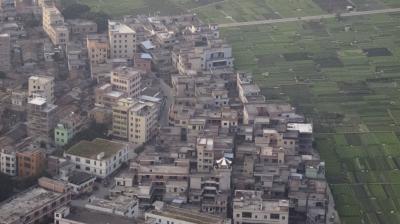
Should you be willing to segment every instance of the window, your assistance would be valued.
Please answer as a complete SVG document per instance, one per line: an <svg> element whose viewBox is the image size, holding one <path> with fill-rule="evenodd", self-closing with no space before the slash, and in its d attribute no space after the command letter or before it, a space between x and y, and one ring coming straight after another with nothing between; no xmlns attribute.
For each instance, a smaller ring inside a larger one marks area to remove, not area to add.
<svg viewBox="0 0 400 224"><path fill-rule="evenodd" d="M276 219L274 220L279 219L280 219L280 215L278 214L271 213L270 215L270 219Z"/></svg>
<svg viewBox="0 0 400 224"><path fill-rule="evenodd" d="M242 217L245 218L251 218L252 217L252 213L250 212L242 212Z"/></svg>

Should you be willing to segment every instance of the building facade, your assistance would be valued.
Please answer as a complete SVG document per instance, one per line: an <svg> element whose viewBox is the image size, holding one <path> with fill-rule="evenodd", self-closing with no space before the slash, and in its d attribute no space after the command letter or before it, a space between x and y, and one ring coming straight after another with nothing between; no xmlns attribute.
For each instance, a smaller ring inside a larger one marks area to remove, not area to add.
<svg viewBox="0 0 400 224"><path fill-rule="evenodd" d="M106 62L109 57L109 44L107 36L101 35L88 35L87 38L87 46L89 59L92 66L99 64L102 64L107 63Z"/></svg>
<svg viewBox="0 0 400 224"><path fill-rule="evenodd" d="M52 141L50 137L55 126L55 118L56 114L55 114L57 106L56 105L47 103L45 98L37 97L28 102L28 108L27 119L28 123L27 127L28 135L35 138L35 140L40 142L49 143Z"/></svg>
<svg viewBox="0 0 400 224"><path fill-rule="evenodd" d="M11 50L10 35L8 34L0 34L0 71L6 72L10 70L11 68Z"/></svg>
<svg viewBox="0 0 400 224"><path fill-rule="evenodd" d="M43 14L42 20L44 30L54 45L65 45L68 43L69 37L69 31L64 22L64 18L61 13L55 6L51 5L44 5L42 14Z"/></svg>
<svg viewBox="0 0 400 224"><path fill-rule="evenodd" d="M235 196L233 202L233 219L235 224L243 224L247 223L262 224L266 223L273 224L288 224L289 220L289 200L267 200L262 198L263 192L259 191L243 190L235 190Z"/></svg>
<svg viewBox="0 0 400 224"><path fill-rule="evenodd" d="M49 185L44 183L47 180L39 180L39 187L33 188L26 191L17 195L6 203L0 204L0 224L15 224L20 223L29 224L40 223L44 223L47 218L52 218L55 211L64 206L68 204L71 200L71 194L64 188L54 188L54 185L55 184L50 184L53 188L43 187L41 185Z"/></svg>
<svg viewBox="0 0 400 224"><path fill-rule="evenodd" d="M54 130L54 136L55 144L58 146L63 146L69 143L69 142L75 135L80 129L83 123L82 120L81 116L75 113L71 113L66 117L62 119L61 120L57 125Z"/></svg>
<svg viewBox="0 0 400 224"><path fill-rule="evenodd" d="M113 141L102 139L96 139L92 141L82 141L76 144L69 149L64 153L64 157L68 160L75 164L76 170L82 171L96 176L102 178L104 178L108 176L120 167L124 163L128 160L128 146L125 144Z"/></svg>
<svg viewBox="0 0 400 224"><path fill-rule="evenodd" d="M125 93L125 97L127 97L134 98L139 96L141 91L141 75L139 71L132 68L126 67L118 67L112 71L111 78L111 83L113 87L113 90L118 91Z"/></svg>
<svg viewBox="0 0 400 224"><path fill-rule="evenodd" d="M128 98L125 98L118 101L118 105L113 108L113 135L118 138L137 144L142 144L150 140L156 133L157 123L160 106L158 102L145 101L141 101Z"/></svg>
<svg viewBox="0 0 400 224"><path fill-rule="evenodd" d="M35 149L27 148L27 149L19 151L16 154L17 161L18 167L17 165L18 175L20 177L34 177L40 175L43 170L44 170L45 166L45 152L41 149Z"/></svg>
<svg viewBox="0 0 400 224"><path fill-rule="evenodd" d="M40 97L45 98L47 103L53 104L55 100L54 93L54 78L49 76L32 76L29 78L28 89L28 95L29 99L32 99L36 97Z"/></svg>
<svg viewBox="0 0 400 224"><path fill-rule="evenodd" d="M133 60L134 53L136 52L136 32L132 29L126 25L118 22L110 21L108 23L108 29L110 45L110 52L111 58L123 58Z"/></svg>
<svg viewBox="0 0 400 224"><path fill-rule="evenodd" d="M6 148L1 149L0 154L0 170L1 172L10 176L16 176L17 174L17 165L18 167L17 161L16 150L10 147L6 147Z"/></svg>

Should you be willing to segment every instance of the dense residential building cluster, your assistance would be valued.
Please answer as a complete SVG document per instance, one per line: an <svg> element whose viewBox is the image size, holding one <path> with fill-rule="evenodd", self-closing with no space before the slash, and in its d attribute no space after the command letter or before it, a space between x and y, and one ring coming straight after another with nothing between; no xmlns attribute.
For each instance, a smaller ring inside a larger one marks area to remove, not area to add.
<svg viewBox="0 0 400 224"><path fill-rule="evenodd" d="M15 178L37 178L38 184L0 204L0 224L38 223L53 219L55 223L133 223L164 224L219 223L223 224L274 223L278 224L297 223L321 224L326 222L333 209L329 187L325 178L325 164L313 148L313 126L288 103L268 101L250 73L235 71L232 47L221 38L217 24L202 24L195 15L136 17L126 16L121 20L108 20L108 32L97 34L97 23L84 20L65 20L52 0L38 0L33 7L37 17L42 19L42 30L35 34L38 38L30 42L12 32L0 33L0 71L10 72L15 78L1 83L9 86L10 91L5 92L0 112L6 116L7 126L1 127L4 134L0 138L0 172ZM12 55L21 52L21 61L10 64ZM12 4L1 2L1 7L13 8ZM43 178L46 173L52 178Z"/></svg>

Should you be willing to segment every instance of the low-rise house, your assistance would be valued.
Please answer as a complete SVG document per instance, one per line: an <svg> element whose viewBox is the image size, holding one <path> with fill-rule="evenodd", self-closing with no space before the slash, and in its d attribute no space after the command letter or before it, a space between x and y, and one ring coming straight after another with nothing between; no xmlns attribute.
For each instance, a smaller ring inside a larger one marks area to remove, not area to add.
<svg viewBox="0 0 400 224"><path fill-rule="evenodd" d="M90 224L94 223L99 224L109 224L113 223L122 224L132 224L133 220L129 218L118 216L111 214L102 213L84 208L78 208L74 207L64 206L59 209L54 213L54 217L55 223L62 224Z"/></svg>
<svg viewBox="0 0 400 224"><path fill-rule="evenodd" d="M108 108L111 108L117 106L119 100L123 98L124 98L125 94L122 92L113 90L112 85L108 83L103 85L96 88L95 91L95 100L96 106L100 106Z"/></svg>
<svg viewBox="0 0 400 224"><path fill-rule="evenodd" d="M71 34L76 35L85 35L95 33L97 32L97 24L94 22L89 20L75 19L73 20L68 20L67 23L68 23Z"/></svg>
<svg viewBox="0 0 400 224"><path fill-rule="evenodd" d="M67 177L65 180L67 184L71 189L73 195L78 195L82 194L91 193L93 190L94 183L96 179L96 176L84 172L78 171L72 171Z"/></svg>
<svg viewBox="0 0 400 224"><path fill-rule="evenodd" d="M103 213L112 214L118 216L127 217L129 218L138 217L140 213L139 212L139 204L137 200L130 197L128 197L120 195L120 196L109 198L111 199L102 199L94 197L89 198L89 203L85 205L85 208L99 212Z"/></svg>
<svg viewBox="0 0 400 224"><path fill-rule="evenodd" d="M267 200L262 198L263 194L261 191L241 190L236 190L233 201L233 219L234 223L241 224L249 223L260 224L266 223L275 224L289 224L289 200L281 200L273 199Z"/></svg>
<svg viewBox="0 0 400 224"><path fill-rule="evenodd" d="M185 224L211 224L209 223L218 224L226 224L231 223L229 219L222 218L217 216L209 215L204 215L204 214L194 210L177 207L165 204L161 202L156 202L155 208L145 213L145 223L148 224L154 224L152 223L163 224L173 223L180 224L178 223Z"/></svg>

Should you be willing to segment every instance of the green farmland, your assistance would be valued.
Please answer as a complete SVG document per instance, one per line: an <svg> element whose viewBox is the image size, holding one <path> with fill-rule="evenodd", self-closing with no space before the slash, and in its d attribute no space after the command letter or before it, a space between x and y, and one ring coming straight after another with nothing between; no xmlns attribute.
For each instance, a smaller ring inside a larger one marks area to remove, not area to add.
<svg viewBox="0 0 400 224"><path fill-rule="evenodd" d="M192 12L196 13L202 18L204 22L221 23L240 22L256 20L261 20L277 18L294 17L323 14L339 10L343 11L347 5L354 4L360 10L366 10L383 8L387 6L395 7L400 5L396 0L301 0L76 0L77 2L89 5L93 11L103 11L115 17L119 17L128 14L135 15L139 14L150 15L157 13L164 15L173 15L188 12ZM71 0L58 0L61 1L73 1Z"/></svg>
<svg viewBox="0 0 400 224"><path fill-rule="evenodd" d="M348 224L363 223L400 223L400 59L400 14L383 14L379 15L345 18L340 21L335 19L312 22L298 22L224 29L222 34L233 46L237 69L253 72L266 97L270 100L283 100L291 102L314 123L316 131L316 146L327 165L327 176L333 192L338 210L343 222Z"/></svg>

